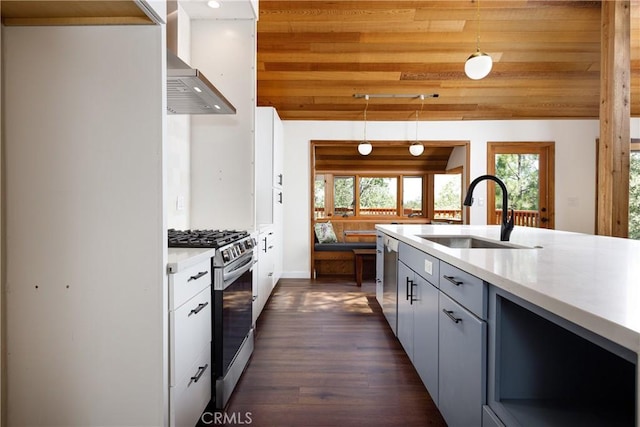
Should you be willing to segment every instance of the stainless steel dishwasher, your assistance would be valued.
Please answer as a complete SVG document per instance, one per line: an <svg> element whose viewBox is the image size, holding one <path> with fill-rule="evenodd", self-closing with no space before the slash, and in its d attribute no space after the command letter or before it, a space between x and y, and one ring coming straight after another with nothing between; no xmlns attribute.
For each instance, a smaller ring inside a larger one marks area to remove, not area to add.
<svg viewBox="0 0 640 427"><path fill-rule="evenodd" d="M382 306L384 314L394 334L397 335L397 273L398 251L398 241L386 235L384 237L384 258L383 281L383 302Z"/></svg>

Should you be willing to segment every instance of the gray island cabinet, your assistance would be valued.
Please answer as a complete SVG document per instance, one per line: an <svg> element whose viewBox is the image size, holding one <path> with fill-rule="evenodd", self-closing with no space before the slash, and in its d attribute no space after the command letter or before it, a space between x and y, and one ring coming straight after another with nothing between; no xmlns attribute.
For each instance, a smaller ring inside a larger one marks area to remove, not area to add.
<svg viewBox="0 0 640 427"><path fill-rule="evenodd" d="M516 230L520 235L513 248L451 248L424 238L436 236L498 240L499 230L492 226L377 225L378 232L399 240L397 291L397 336L449 427L552 426L638 426L638 347L640 343L640 286L634 278L640 276L640 242L544 230ZM609 295L593 284L599 277L608 278ZM616 308L620 311L601 318L607 308Z"/></svg>

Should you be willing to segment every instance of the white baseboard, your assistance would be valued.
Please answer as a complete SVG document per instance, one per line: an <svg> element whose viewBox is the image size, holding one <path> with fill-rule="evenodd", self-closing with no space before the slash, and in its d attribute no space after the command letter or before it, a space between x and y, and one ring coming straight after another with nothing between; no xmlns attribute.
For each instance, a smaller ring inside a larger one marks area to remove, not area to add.
<svg viewBox="0 0 640 427"><path fill-rule="evenodd" d="M282 274L281 278L286 279L309 279L310 275L309 271L284 271Z"/></svg>

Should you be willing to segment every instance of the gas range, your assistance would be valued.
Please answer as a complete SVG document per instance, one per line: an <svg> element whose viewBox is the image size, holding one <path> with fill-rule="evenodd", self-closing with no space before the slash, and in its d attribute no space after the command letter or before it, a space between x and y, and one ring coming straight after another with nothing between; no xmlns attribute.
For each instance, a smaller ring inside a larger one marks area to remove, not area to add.
<svg viewBox="0 0 640 427"><path fill-rule="evenodd" d="M213 248L217 249L213 259L213 267L226 265L252 251L256 244L255 240L251 237L247 231L233 230L182 230L168 229L168 246L171 248Z"/></svg>

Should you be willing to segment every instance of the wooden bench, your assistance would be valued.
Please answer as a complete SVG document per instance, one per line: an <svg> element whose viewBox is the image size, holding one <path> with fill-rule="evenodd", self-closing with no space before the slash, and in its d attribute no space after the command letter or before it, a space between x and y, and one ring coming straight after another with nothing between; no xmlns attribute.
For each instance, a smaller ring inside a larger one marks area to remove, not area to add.
<svg viewBox="0 0 640 427"><path fill-rule="evenodd" d="M354 250L369 249L376 249L376 236L375 225L385 223L399 223L398 218L392 219L383 218L371 219L337 218L324 218L312 221L311 230L310 263L311 277L326 276L334 276L355 277L356 271ZM318 243L315 237L314 227L316 222L327 222L331 222L337 239L337 243ZM402 223L428 223L429 219L419 218L412 218L402 221Z"/></svg>
<svg viewBox="0 0 640 427"><path fill-rule="evenodd" d="M363 261L366 259L373 260L375 263L376 252L376 248L372 249L353 249L354 258L355 278L357 286L361 286L363 277Z"/></svg>

